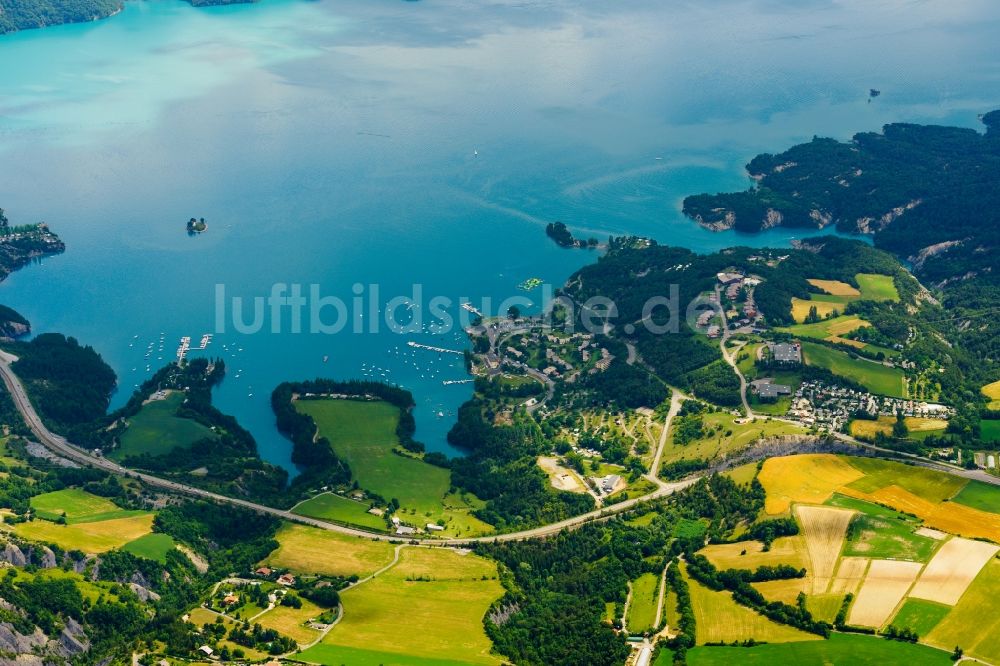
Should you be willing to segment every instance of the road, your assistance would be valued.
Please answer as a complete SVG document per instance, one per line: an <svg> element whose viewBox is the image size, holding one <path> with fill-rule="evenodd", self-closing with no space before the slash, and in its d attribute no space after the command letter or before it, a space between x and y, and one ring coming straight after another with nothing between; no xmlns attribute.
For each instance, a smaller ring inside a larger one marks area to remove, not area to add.
<svg viewBox="0 0 1000 666"><path fill-rule="evenodd" d="M735 356L727 348L727 343L731 334L721 298L721 287L717 285L715 291L718 311L721 319L721 331L720 348L724 359L732 368L738 377L740 384L740 397L747 418L754 418L754 414L747 398L747 382L745 377L737 365L736 358L742 345L735 350Z"/></svg>
<svg viewBox="0 0 1000 666"><path fill-rule="evenodd" d="M172 493L238 507L286 520L352 536L382 541L415 543L431 546L462 546L477 542L514 541L523 539L544 537L619 513L640 504L661 498L695 483L697 479L668 483L653 477L658 487L653 493L630 499L558 522L518 532L471 538L408 539L327 522L246 500L223 495L192 486L132 470L74 445L61 436L49 431L33 407L22 384L9 365L18 358L0 349L0 374L14 404L39 443L58 455L84 466L100 469L113 474L137 480L149 487ZM664 438L655 457L658 461ZM667 428L672 417L668 415Z"/></svg>

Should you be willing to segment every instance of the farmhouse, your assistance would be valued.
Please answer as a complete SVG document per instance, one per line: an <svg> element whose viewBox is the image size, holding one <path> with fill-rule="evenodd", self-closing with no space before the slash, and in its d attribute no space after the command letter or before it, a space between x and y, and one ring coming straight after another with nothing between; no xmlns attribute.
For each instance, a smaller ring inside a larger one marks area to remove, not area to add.
<svg viewBox="0 0 1000 666"><path fill-rule="evenodd" d="M203 645L198 648L198 650L207 656L211 656L214 651L212 648L207 645Z"/></svg>
<svg viewBox="0 0 1000 666"><path fill-rule="evenodd" d="M269 567L263 566L254 571L256 575L264 577L269 577L274 572Z"/></svg>
<svg viewBox="0 0 1000 666"><path fill-rule="evenodd" d="M296 580L294 576L289 573L285 573L278 577L276 582L280 585L285 586L291 586L295 584Z"/></svg>
<svg viewBox="0 0 1000 666"><path fill-rule="evenodd" d="M395 534L402 536L412 535L416 532L415 528L403 525L399 525L396 527Z"/></svg>

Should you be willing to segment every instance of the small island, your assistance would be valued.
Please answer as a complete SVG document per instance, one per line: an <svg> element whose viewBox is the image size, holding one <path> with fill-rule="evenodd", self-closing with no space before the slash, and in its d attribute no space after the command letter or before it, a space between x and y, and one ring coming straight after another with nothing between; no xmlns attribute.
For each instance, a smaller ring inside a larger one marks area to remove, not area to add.
<svg viewBox="0 0 1000 666"><path fill-rule="evenodd" d="M563 222L557 221L546 226L546 233L558 246L566 248L583 248L594 249L599 247L599 243L598 239L592 237L585 241L575 238Z"/></svg>
<svg viewBox="0 0 1000 666"><path fill-rule="evenodd" d="M204 218L197 218L191 217L187 223L187 231L189 235L193 235L203 233L207 230L208 226Z"/></svg>

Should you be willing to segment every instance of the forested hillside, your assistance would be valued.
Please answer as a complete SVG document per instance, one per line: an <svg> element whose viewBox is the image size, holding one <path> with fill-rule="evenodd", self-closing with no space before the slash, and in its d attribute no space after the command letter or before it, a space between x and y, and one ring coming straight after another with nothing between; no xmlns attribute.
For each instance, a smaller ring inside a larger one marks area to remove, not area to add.
<svg viewBox="0 0 1000 666"><path fill-rule="evenodd" d="M37 28L67 23L85 22L107 17L121 10L123 4L121 0L0 0L0 33Z"/></svg>

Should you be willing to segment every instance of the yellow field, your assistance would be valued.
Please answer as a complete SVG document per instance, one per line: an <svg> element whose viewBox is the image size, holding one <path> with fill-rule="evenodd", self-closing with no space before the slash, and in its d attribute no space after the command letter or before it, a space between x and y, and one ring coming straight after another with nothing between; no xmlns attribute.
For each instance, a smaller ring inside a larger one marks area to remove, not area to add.
<svg viewBox="0 0 1000 666"><path fill-rule="evenodd" d="M698 643L742 641L750 638L773 643L812 640L819 640L818 636L801 631L788 626L775 623L752 610L736 603L729 592L715 591L706 588L689 578L688 582L697 628L696 634Z"/></svg>
<svg viewBox="0 0 1000 666"><path fill-rule="evenodd" d="M290 637L301 645L310 643L320 637L320 632L305 625L308 621L316 618L322 614L323 610L308 600L301 597L302 607L297 609L279 605L256 618L254 622L266 628L271 628L286 636Z"/></svg>
<svg viewBox="0 0 1000 666"><path fill-rule="evenodd" d="M842 458L829 454L814 454L771 458L766 461L758 477L768 493L765 502L765 512L771 516L786 514L792 502L821 504L827 500L836 489L863 476L862 472L853 467Z"/></svg>
<svg viewBox="0 0 1000 666"><path fill-rule="evenodd" d="M859 349L865 348L868 345L864 342L834 335L826 338L826 340L833 343L850 346Z"/></svg>
<svg viewBox="0 0 1000 666"><path fill-rule="evenodd" d="M848 620L850 624L869 627L881 627L891 616L911 586L922 567L921 563L883 560L872 560L860 590L851 608Z"/></svg>
<svg viewBox="0 0 1000 666"><path fill-rule="evenodd" d="M830 587L830 592L837 594L844 594L851 593L855 595L864 577L870 561L868 558L856 557L845 557L840 560L840 564Z"/></svg>
<svg viewBox="0 0 1000 666"><path fill-rule="evenodd" d="M924 520L927 526L952 534L974 539L979 538L1000 543L1000 515L979 510L954 502L935 503L921 498L897 486L890 486L871 493L867 493L848 487L839 488L838 492L855 498L886 505L900 511L911 513Z"/></svg>
<svg viewBox="0 0 1000 666"><path fill-rule="evenodd" d="M988 406L991 409L997 410L1000 409L1000 381L997 381L982 387L981 391L991 401Z"/></svg>
<svg viewBox="0 0 1000 666"><path fill-rule="evenodd" d="M394 545L388 543L344 535L330 531L294 524L284 524L275 536L280 545L265 561L270 566L289 569L296 572L343 576L358 575L363 577L390 563L393 558Z"/></svg>
<svg viewBox="0 0 1000 666"><path fill-rule="evenodd" d="M762 593L767 600L771 601L779 601L791 605L795 605L800 592L808 594L812 593L812 582L810 577L805 578L784 580L776 580L757 583L753 583L752 586Z"/></svg>
<svg viewBox="0 0 1000 666"><path fill-rule="evenodd" d="M822 290L831 295L838 296L860 296L861 292L856 288L848 284L841 281L813 279L806 280L812 285Z"/></svg>
<svg viewBox="0 0 1000 666"><path fill-rule="evenodd" d="M831 336L840 336L858 329L871 326L870 323L857 317L847 317L839 321L833 322L826 327Z"/></svg>
<svg viewBox="0 0 1000 666"><path fill-rule="evenodd" d="M812 308L815 308L819 317L824 318L835 311L843 311L845 305L831 302L801 299L797 297L793 297L791 302L792 310L792 315L795 322L800 323L804 322L808 316Z"/></svg>
<svg viewBox="0 0 1000 666"><path fill-rule="evenodd" d="M999 551L996 545L956 537L945 543L926 566L909 596L950 605L955 605L986 563Z"/></svg>
<svg viewBox="0 0 1000 666"><path fill-rule="evenodd" d="M821 594L826 592L834 573L838 558L843 547L846 532L854 511L827 507L798 505L795 511L805 534L806 545L811 565L809 571L812 578L812 593Z"/></svg>
<svg viewBox="0 0 1000 666"><path fill-rule="evenodd" d="M763 553L763 543L758 541L748 541L726 544L710 544L699 552L719 569L755 569L761 566L784 564L798 568L808 568L805 539L801 534L793 537L780 537L773 542L770 551Z"/></svg>
<svg viewBox="0 0 1000 666"><path fill-rule="evenodd" d="M363 649L449 663L494 665L502 663L501 659L490 654L491 644L483 627L482 619L491 604L503 594L494 563L474 555L443 549L408 548L402 550L400 563L370 581L342 593L344 616L316 648L304 652L300 657L306 661L322 659L326 663L350 663L347 659L339 661L338 648L345 650Z"/></svg>
<svg viewBox="0 0 1000 666"><path fill-rule="evenodd" d="M13 532L29 540L53 543L67 550L77 549L87 553L97 554L120 547L152 531L153 513L117 519L68 525L61 525L40 519L15 525Z"/></svg>
<svg viewBox="0 0 1000 666"><path fill-rule="evenodd" d="M851 423L851 434L856 437L874 439L879 432L889 435L895 422L895 417L885 416L880 416L878 421L862 420L856 420ZM941 419L917 417L906 417L904 420L910 432L925 432L943 430L947 427L948 422Z"/></svg>
<svg viewBox="0 0 1000 666"><path fill-rule="evenodd" d="M927 643L949 650L953 649L955 645L961 645L967 656L975 656L995 663L1000 660L1000 614L987 611L994 607L1000 595L1000 561L993 559L984 568L954 608L925 638Z"/></svg>

